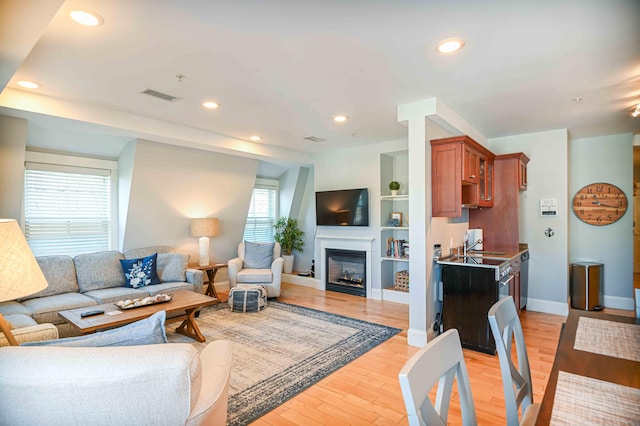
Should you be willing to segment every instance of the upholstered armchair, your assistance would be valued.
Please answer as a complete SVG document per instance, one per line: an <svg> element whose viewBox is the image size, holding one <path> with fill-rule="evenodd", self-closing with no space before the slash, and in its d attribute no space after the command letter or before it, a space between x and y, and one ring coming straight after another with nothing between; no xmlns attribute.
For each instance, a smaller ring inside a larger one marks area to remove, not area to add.
<svg viewBox="0 0 640 426"><path fill-rule="evenodd" d="M116 425L225 425L227 418L229 384L232 356L231 341L219 340L209 343L200 353L189 343L172 343L136 346L90 347L37 347L11 346L0 349L0 425L28 424L33 425L111 424Z"/></svg>
<svg viewBox="0 0 640 426"><path fill-rule="evenodd" d="M228 273L230 289L240 284L263 285L269 298L280 296L281 286L281 281L284 261L280 254L281 250L279 243L261 243L241 242L238 246L238 257L228 261Z"/></svg>

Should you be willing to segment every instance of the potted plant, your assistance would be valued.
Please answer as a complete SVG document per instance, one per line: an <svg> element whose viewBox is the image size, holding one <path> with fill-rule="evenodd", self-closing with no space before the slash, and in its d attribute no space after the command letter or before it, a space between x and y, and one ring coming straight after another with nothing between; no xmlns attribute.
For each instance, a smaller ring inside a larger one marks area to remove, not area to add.
<svg viewBox="0 0 640 426"><path fill-rule="evenodd" d="M399 182L395 181L391 181L389 184L389 189L391 190L391 194L392 196L396 196L400 187L400 186Z"/></svg>
<svg viewBox="0 0 640 426"><path fill-rule="evenodd" d="M303 250L304 242L303 238L304 232L298 228L297 220L292 218L280 217L274 226L275 230L274 240L280 244L284 260L283 272L287 273L291 273L293 269L293 263L294 257L292 253L294 249L302 253Z"/></svg>

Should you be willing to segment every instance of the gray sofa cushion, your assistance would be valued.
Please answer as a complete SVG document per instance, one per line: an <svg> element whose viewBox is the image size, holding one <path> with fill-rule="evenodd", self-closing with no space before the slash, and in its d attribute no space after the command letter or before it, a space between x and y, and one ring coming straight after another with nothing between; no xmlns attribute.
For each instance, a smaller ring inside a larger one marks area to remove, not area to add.
<svg viewBox="0 0 640 426"><path fill-rule="evenodd" d="M174 249L170 246L159 245L157 246L152 246L143 248L131 249L127 250L123 252L125 259L130 259L146 257L151 255L155 253L173 253Z"/></svg>
<svg viewBox="0 0 640 426"><path fill-rule="evenodd" d="M82 294L96 300L99 304L114 303L118 301L137 298L143 298L149 296L150 294L146 287L139 289L134 289L126 287L113 287L111 288L92 290Z"/></svg>
<svg viewBox="0 0 640 426"><path fill-rule="evenodd" d="M159 253L157 257L157 273L161 282L165 282L186 281L186 270L188 265L189 255L180 253L163 254Z"/></svg>
<svg viewBox="0 0 640 426"><path fill-rule="evenodd" d="M0 303L0 312L3 316L23 314L26 315L31 315L30 311L26 308L20 303L13 301L9 301Z"/></svg>
<svg viewBox="0 0 640 426"><path fill-rule="evenodd" d="M4 316L5 320L9 323L12 329L17 329L37 325L37 323L34 319L27 315L21 314L10 315Z"/></svg>
<svg viewBox="0 0 640 426"><path fill-rule="evenodd" d="M94 299L79 293L66 293L64 294L44 297L27 300L21 303L30 311L31 316L40 324L45 323L59 324L65 322L63 318L58 315L58 311L73 309L83 307L94 306L98 304Z"/></svg>
<svg viewBox="0 0 640 426"><path fill-rule="evenodd" d="M125 278L119 261L125 257L121 253L116 251L105 251L96 253L80 255L75 257L74 260L79 288L82 293L92 290L115 287L119 287L125 285Z"/></svg>
<svg viewBox="0 0 640 426"><path fill-rule="evenodd" d="M166 282L157 285L149 286L145 287L145 290L149 292L151 296L158 294L167 293L171 293L175 291L184 290L197 291L194 285L190 283L186 282Z"/></svg>
<svg viewBox="0 0 640 426"><path fill-rule="evenodd" d="M78 292L79 290L73 258L69 256L61 255L55 255L51 256L47 256L35 257L49 285L46 289L24 298L20 300L32 299L32 298L49 296L66 293Z"/></svg>

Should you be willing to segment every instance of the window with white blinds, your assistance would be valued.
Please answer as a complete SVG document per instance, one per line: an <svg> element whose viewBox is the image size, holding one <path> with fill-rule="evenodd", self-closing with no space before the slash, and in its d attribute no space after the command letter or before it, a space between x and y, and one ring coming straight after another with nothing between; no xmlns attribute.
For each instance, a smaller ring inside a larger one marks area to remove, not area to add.
<svg viewBox="0 0 640 426"><path fill-rule="evenodd" d="M111 170L26 162L25 172L25 236L35 256L62 254L72 256L110 249L111 223Z"/></svg>
<svg viewBox="0 0 640 426"><path fill-rule="evenodd" d="M258 242L274 242L274 226L277 220L278 208L277 203L279 186L276 180L258 179L253 189L251 201L244 232L243 237L243 241Z"/></svg>

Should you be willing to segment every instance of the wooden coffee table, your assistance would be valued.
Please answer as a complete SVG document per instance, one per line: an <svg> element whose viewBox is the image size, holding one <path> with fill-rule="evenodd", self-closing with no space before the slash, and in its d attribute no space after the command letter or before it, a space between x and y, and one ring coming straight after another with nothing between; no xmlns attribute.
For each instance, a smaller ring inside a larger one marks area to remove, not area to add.
<svg viewBox="0 0 640 426"><path fill-rule="evenodd" d="M164 310L168 313L165 323L182 322L175 331L204 343L206 339L201 333L195 321L195 314L203 307L213 305L219 301L218 299L194 292L185 290L172 292L173 296L172 301L125 310L121 310L113 303L99 305L62 311L58 313L76 329L83 334L87 334L102 330L118 327L127 324L149 317L155 313ZM106 313L82 318L81 313L94 310L104 310ZM169 318L169 314L180 311L186 311L184 315ZM121 312L110 316L108 312Z"/></svg>

